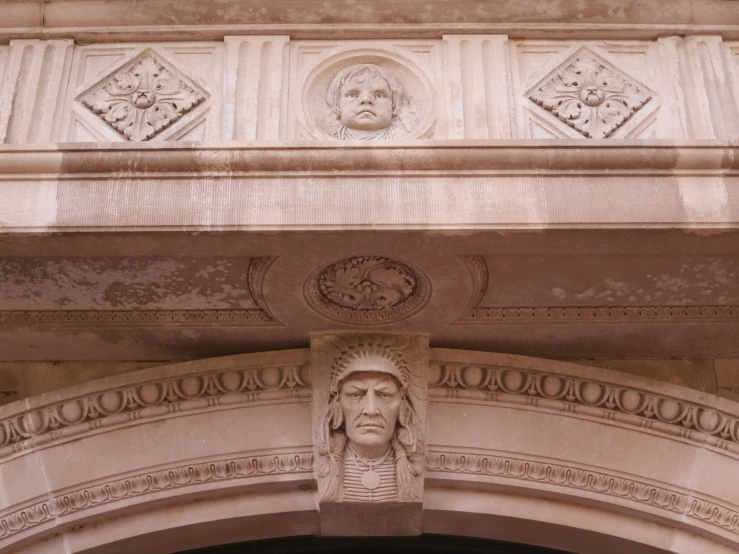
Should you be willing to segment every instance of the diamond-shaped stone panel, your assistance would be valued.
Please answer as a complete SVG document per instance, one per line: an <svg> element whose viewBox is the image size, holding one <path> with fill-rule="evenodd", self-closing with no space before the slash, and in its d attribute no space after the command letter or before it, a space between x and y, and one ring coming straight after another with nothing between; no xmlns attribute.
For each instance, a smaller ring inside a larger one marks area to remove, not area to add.
<svg viewBox="0 0 739 554"><path fill-rule="evenodd" d="M612 136L615 131L625 123L652 98L647 88L608 64L584 48L577 56L556 68L545 81L543 85L533 88L528 95L529 99L584 135L589 138L606 138Z"/></svg>
<svg viewBox="0 0 739 554"><path fill-rule="evenodd" d="M206 93L186 76L160 61L154 52L148 50L135 60L116 70L111 77L80 96L79 101L127 139L133 141L142 141L150 139L189 112L206 99Z"/></svg>

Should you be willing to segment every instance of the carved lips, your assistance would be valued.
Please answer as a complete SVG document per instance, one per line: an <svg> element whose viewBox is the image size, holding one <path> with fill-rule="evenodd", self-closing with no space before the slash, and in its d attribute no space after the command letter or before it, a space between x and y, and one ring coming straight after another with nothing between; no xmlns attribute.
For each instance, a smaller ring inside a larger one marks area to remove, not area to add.
<svg viewBox="0 0 739 554"><path fill-rule="evenodd" d="M385 429L385 425L379 422L365 422L367 423L358 422L357 428L363 431L370 433L378 433Z"/></svg>

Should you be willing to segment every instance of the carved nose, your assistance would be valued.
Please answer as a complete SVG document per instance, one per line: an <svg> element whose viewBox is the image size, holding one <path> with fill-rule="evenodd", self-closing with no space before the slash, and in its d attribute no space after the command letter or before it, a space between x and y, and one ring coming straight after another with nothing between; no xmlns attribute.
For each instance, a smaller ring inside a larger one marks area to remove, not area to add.
<svg viewBox="0 0 739 554"><path fill-rule="evenodd" d="M360 103L364 105L365 104L371 105L373 104L373 100L371 95L369 94L363 94L360 99Z"/></svg>
<svg viewBox="0 0 739 554"><path fill-rule="evenodd" d="M376 397L373 389L370 389L365 396L364 400L363 413L369 415L375 415L379 413L377 408L376 401Z"/></svg>

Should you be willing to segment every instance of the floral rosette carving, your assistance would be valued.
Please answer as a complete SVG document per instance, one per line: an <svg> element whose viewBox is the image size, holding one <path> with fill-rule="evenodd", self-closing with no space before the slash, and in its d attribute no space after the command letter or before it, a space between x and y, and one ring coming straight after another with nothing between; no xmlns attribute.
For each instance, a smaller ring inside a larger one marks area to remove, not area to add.
<svg viewBox="0 0 739 554"><path fill-rule="evenodd" d="M411 296L418 282L413 272L405 265L387 258L371 257L357 257L338 262L325 269L319 277L319 289L324 296L335 303L352 308L365 309L383 309L397 305Z"/></svg>
<svg viewBox="0 0 739 554"><path fill-rule="evenodd" d="M205 100L205 95L193 85L186 82L185 77L166 68L151 55L147 55L131 67L115 74L112 79L81 98L81 102L89 108L110 126L131 141L144 141L156 135Z"/></svg>
<svg viewBox="0 0 739 554"><path fill-rule="evenodd" d="M337 320L348 320L356 323L389 320L396 320L409 315L422 307L428 299L429 286L425 278L418 271L399 261L384 257L372 256L350 258L338 261L314 273L306 284L306 297L309 303L322 314Z"/></svg>
<svg viewBox="0 0 739 554"><path fill-rule="evenodd" d="M558 68L547 82L529 94L529 99L539 105L588 138L608 138L651 99L649 91L644 87L633 82L623 74L615 69L607 66L593 56L583 53L568 65Z"/></svg>

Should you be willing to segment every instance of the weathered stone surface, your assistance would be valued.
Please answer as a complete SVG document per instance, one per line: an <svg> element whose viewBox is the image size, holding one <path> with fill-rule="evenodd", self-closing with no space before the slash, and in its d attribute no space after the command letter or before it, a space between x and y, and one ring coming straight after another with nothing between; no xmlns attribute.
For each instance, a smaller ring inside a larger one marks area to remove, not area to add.
<svg viewBox="0 0 739 554"><path fill-rule="evenodd" d="M397 2L218 0L11 0L0 8L0 549L26 554L164 552L234 541L293 535L414 535L424 532L495 537L592 554L722 554L739 548L739 486L734 478L739 450L739 231L739 19L730 0L485 1ZM145 368L183 358L195 361Z"/></svg>

